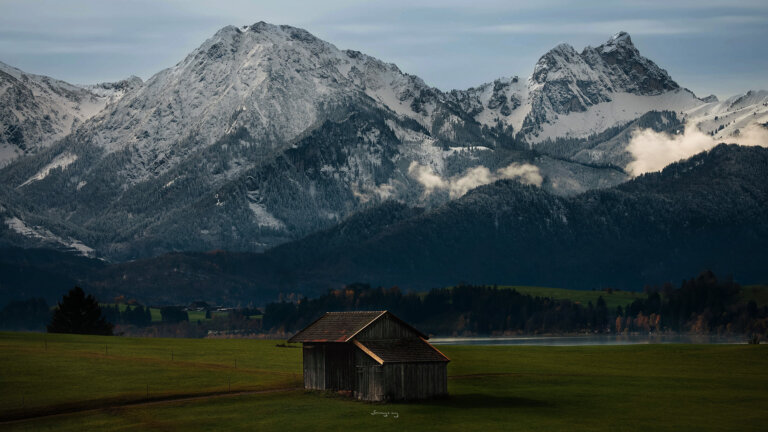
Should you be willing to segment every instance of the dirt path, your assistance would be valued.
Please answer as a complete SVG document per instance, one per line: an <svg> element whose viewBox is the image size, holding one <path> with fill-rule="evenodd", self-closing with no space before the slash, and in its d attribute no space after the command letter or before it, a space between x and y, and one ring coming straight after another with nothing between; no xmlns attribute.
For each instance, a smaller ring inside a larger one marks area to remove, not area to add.
<svg viewBox="0 0 768 432"><path fill-rule="evenodd" d="M163 396L131 401L111 400L92 401L78 404L43 407L19 413L12 413L0 416L0 426L9 425L76 414L86 414L104 411L127 408L161 406L167 404L232 397L293 391L302 389L302 387L285 387L276 389L224 392L207 392L195 394L190 394ZM500 376L520 376L526 374L516 373L483 373L475 374L452 375L447 379L467 379Z"/></svg>
<svg viewBox="0 0 768 432"><path fill-rule="evenodd" d="M221 398L285 392L303 389L301 387L285 387L276 389L224 392L180 395L153 398L146 400L139 400L109 403L109 400L102 405L76 406L57 406L30 411L26 413L12 414L0 417L0 426L9 425L76 414L83 414L96 413L102 411L126 408L159 406L166 404Z"/></svg>

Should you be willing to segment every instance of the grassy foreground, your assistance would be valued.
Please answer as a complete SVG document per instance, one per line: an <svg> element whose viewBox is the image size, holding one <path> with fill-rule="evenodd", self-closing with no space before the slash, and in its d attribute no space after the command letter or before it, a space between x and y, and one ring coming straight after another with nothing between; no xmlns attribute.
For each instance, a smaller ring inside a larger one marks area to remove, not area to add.
<svg viewBox="0 0 768 432"><path fill-rule="evenodd" d="M6 418L49 411L94 408L88 411L11 423L0 423L0 430L156 430L160 431L233 430L349 430L354 427L369 430L489 430L680 431L765 430L768 420L768 348L764 345L650 345L586 347L440 346L452 360L449 369L449 399L407 404L367 404L335 396L294 390L120 406L125 403L146 400L148 384L150 399L250 390L290 389L300 385L300 350L276 347L276 341L231 340L149 339L9 333L0 333L0 417Z"/></svg>

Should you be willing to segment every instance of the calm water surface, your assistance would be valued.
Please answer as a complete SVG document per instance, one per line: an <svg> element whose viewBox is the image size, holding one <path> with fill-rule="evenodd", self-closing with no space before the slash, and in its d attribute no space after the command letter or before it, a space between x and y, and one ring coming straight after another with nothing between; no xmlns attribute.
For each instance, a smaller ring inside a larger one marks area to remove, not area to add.
<svg viewBox="0 0 768 432"><path fill-rule="evenodd" d="M438 345L525 345L548 346L573 346L608 345L655 344L744 344L748 341L746 336L689 335L587 335L583 336L540 336L518 337L471 337L431 338L428 342Z"/></svg>

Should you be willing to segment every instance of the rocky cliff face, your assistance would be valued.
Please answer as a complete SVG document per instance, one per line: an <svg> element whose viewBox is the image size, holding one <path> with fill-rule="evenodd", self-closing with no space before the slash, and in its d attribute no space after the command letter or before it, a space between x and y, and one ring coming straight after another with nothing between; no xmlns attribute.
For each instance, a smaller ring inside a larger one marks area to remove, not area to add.
<svg viewBox="0 0 768 432"><path fill-rule="evenodd" d="M644 126L664 130L685 120L682 112L707 105L671 80L665 71L640 55L626 34L620 33L601 46L579 52L562 44L540 58L530 79L504 78L464 91L443 92L389 64L356 51L343 51L301 29L259 22L251 26L223 28L177 64L142 83L137 79L80 88L45 78L7 73L5 94L15 111L1 115L27 119L20 123L3 120L7 149L35 134L45 137L34 151L0 171L0 216L5 222L0 240L12 244L57 244L113 259L144 257L175 250L261 250L332 225L355 212L389 199L433 208L475 187L508 177L533 184L561 196L625 182L626 136L631 128Z"/></svg>
<svg viewBox="0 0 768 432"><path fill-rule="evenodd" d="M0 62L0 168L21 156L34 154L70 133L85 121L103 109L108 99L85 89L49 77L29 74Z"/></svg>

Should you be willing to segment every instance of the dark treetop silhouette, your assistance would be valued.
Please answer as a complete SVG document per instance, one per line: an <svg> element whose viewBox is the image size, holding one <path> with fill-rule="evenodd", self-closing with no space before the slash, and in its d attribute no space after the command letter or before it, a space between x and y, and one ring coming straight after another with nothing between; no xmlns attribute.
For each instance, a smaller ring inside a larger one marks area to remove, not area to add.
<svg viewBox="0 0 768 432"><path fill-rule="evenodd" d="M101 310L95 298L91 295L86 295L84 291L79 287L74 287L68 294L64 295L62 301L58 303L58 307L53 313L51 321L47 328L49 333L68 333L79 334L112 335L113 324L109 323L102 315Z"/></svg>

